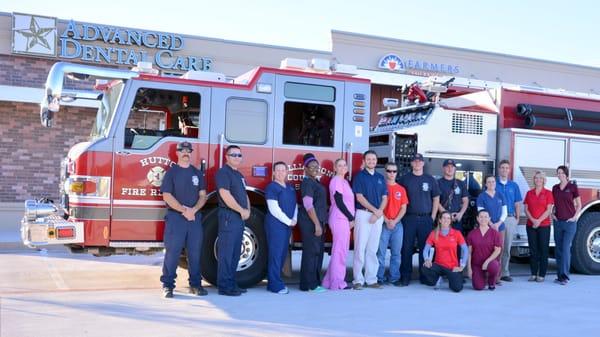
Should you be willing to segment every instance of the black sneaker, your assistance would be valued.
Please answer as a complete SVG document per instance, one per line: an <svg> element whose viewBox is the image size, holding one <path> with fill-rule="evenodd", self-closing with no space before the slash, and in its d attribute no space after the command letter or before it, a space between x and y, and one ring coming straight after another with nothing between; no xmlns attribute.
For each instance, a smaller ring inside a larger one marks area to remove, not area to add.
<svg viewBox="0 0 600 337"><path fill-rule="evenodd" d="M513 282L513 278L510 276L502 276L500 279L500 280L508 282Z"/></svg>
<svg viewBox="0 0 600 337"><path fill-rule="evenodd" d="M395 280L397 281L392 282L392 285L398 287L403 286L401 281L399 280Z"/></svg>
<svg viewBox="0 0 600 337"><path fill-rule="evenodd" d="M189 293L198 296L205 296L209 293L201 286L197 287L190 287L189 289Z"/></svg>
<svg viewBox="0 0 600 337"><path fill-rule="evenodd" d="M230 296L240 296L241 294L240 292L234 289L232 290L219 290L218 293L219 295Z"/></svg>
<svg viewBox="0 0 600 337"><path fill-rule="evenodd" d="M174 289L165 287L161 290L163 290L163 297L166 298L173 298L173 290Z"/></svg>

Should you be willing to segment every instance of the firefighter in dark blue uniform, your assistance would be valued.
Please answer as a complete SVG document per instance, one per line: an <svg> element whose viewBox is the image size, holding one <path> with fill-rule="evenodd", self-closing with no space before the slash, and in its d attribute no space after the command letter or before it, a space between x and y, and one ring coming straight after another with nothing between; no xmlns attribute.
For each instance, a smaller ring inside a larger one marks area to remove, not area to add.
<svg viewBox="0 0 600 337"><path fill-rule="evenodd" d="M218 292L220 295L233 296L237 296L247 291L238 286L235 278L241 250L242 237L245 225L244 221L250 217L250 202L245 189L245 182L243 176L238 170L242 160L242 156L241 149L235 145L230 145L226 150L226 165L219 169L216 175L216 186L218 193L219 206L218 215L219 224L218 237L218 273L217 280Z"/></svg>
<svg viewBox="0 0 600 337"><path fill-rule="evenodd" d="M418 153L413 156L411 163L412 171L399 178L399 183L405 188L408 197L409 203L407 207L407 212L402 221L404 229L403 243L401 257L401 278L400 286L406 286L410 283L412 271L412 257L414 253L414 249L415 239L417 239L419 251L423 251L427 237L433 228L434 219L436 218L439 204L439 188L436 180L431 175L423 173L424 159L422 154ZM424 262L423 254L419 252L419 268L420 281L424 284L426 280L421 273L421 267Z"/></svg>
<svg viewBox="0 0 600 337"><path fill-rule="evenodd" d="M468 207L469 202L468 191L464 182L455 178L456 164L454 160L450 159L446 159L443 163L443 171L444 175L438 181L440 192L440 203L438 211L442 212L446 211L451 213L452 219L452 227L457 230L463 232L462 219Z"/></svg>
<svg viewBox="0 0 600 337"><path fill-rule="evenodd" d="M206 189L203 173L190 164L191 159L192 145L188 142L180 142L177 147L178 162L166 172L161 185L161 191L168 208L165 220L164 240L165 252L162 275L160 279L163 285L163 296L167 298L173 297L173 290L175 286L176 271L182 250L186 250L188 262L190 293L200 296L207 295L207 291L201 286L201 272L200 268L201 248L203 237L203 229L200 210L206 202Z"/></svg>

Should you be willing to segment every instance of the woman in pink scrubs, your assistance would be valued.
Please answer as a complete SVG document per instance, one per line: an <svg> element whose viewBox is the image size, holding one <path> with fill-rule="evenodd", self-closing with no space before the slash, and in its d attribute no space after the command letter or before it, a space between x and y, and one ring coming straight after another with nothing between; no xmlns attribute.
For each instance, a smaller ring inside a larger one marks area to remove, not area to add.
<svg viewBox="0 0 600 337"><path fill-rule="evenodd" d="M478 212L477 217L478 227L469 232L466 242L469 248L469 255L468 272L469 276L472 280L472 285L475 290L480 290L484 289L486 282L489 290L495 290L496 279L500 270L500 265L497 259L501 252L502 244L502 239L501 234L490 226L490 215L487 210L483 209Z"/></svg>
<svg viewBox="0 0 600 337"><path fill-rule="evenodd" d="M348 181L345 179L348 169L346 161L342 159L337 159L334 165L335 175L331 180L329 186L330 201L331 205L329 215L329 226L331 230L333 239L331 256L328 269L322 283L323 287L333 290L348 289L350 288L345 281L346 267L346 258L349 250L350 230L354 225L355 203L355 197Z"/></svg>

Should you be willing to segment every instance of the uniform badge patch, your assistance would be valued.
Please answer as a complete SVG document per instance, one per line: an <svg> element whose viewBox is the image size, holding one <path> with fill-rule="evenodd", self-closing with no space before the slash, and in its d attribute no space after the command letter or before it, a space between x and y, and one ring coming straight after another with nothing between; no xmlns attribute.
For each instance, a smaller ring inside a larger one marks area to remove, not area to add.
<svg viewBox="0 0 600 337"><path fill-rule="evenodd" d="M425 192L429 191L429 184L426 182L425 181L422 185L422 190Z"/></svg>
<svg viewBox="0 0 600 337"><path fill-rule="evenodd" d="M454 193L457 195L459 195L461 192L460 186L459 188L458 186L454 189Z"/></svg>
<svg viewBox="0 0 600 337"><path fill-rule="evenodd" d="M401 196L401 192L397 191L396 193L395 191L395 198L396 200L400 200L402 195Z"/></svg>
<svg viewBox="0 0 600 337"><path fill-rule="evenodd" d="M198 186L199 182L199 178L195 175L193 176L192 177L192 182L194 186Z"/></svg>

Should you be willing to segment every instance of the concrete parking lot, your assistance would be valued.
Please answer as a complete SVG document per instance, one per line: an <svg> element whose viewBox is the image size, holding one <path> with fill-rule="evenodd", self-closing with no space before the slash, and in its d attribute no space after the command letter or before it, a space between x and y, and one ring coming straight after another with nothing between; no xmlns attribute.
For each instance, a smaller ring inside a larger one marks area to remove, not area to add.
<svg viewBox="0 0 600 337"><path fill-rule="evenodd" d="M186 294L187 274L180 270L174 300L161 299L159 280L162 256L118 256L99 258L87 255L73 255L59 247L38 251L27 249L16 244L3 243L0 255L0 336L260 336L375 336L386 335L409 336L598 336L596 319L599 315L600 277L576 275L567 287L552 283L553 275L549 275L545 284L527 283L527 266L512 264L517 276L514 283L506 283L495 291L474 291L468 283L463 292L456 294L445 288L437 291L416 282L405 288L389 286L382 289L350 290L318 294L299 292L295 276L289 280L291 291L289 295L278 295L267 292L264 283L250 289L247 294L237 298L218 296L214 287L208 286L209 296L193 297ZM300 256L293 254L296 268Z"/></svg>

